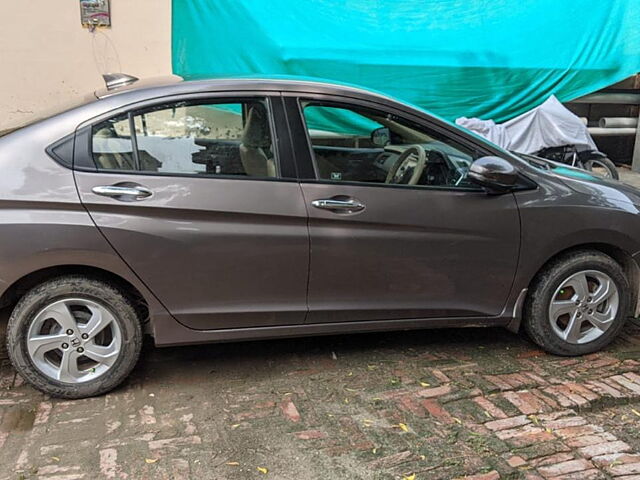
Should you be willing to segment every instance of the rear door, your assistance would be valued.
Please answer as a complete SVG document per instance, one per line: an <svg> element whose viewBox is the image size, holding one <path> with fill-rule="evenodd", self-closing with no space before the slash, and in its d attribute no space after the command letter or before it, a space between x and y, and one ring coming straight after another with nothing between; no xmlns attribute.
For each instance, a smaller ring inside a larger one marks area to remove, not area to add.
<svg viewBox="0 0 640 480"><path fill-rule="evenodd" d="M517 267L520 231L518 210L512 194L489 195L465 179L467 169L474 159L487 154L463 139L395 110L361 101L315 95L304 98L286 98L291 124L301 176L301 185L309 213L311 250L308 323L421 318L484 317L499 315L504 308ZM413 178L420 161L416 152L424 152L422 173ZM387 145L375 145L374 138L388 139ZM405 161L400 157L406 151Z"/></svg>
<svg viewBox="0 0 640 480"><path fill-rule="evenodd" d="M290 147L279 139L284 119L280 96L242 94L194 99L186 98L141 106L103 118L79 132L76 143L75 176L82 201L103 234L130 266L181 323L196 330L298 324L305 318L309 251L306 208L295 176Z"/></svg>

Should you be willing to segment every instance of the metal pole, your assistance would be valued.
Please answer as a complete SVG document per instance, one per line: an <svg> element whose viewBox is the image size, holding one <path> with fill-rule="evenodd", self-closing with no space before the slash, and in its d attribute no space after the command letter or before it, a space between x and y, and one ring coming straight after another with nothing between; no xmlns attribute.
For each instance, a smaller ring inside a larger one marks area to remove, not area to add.
<svg viewBox="0 0 640 480"><path fill-rule="evenodd" d="M628 105L640 104L640 93L627 93L605 92L596 93L587 95L573 100L569 103L579 103L602 104L630 104Z"/></svg>
<svg viewBox="0 0 640 480"><path fill-rule="evenodd" d="M636 129L635 141L632 160L632 170L636 172L640 172L640 110L639 108L638 125Z"/></svg>

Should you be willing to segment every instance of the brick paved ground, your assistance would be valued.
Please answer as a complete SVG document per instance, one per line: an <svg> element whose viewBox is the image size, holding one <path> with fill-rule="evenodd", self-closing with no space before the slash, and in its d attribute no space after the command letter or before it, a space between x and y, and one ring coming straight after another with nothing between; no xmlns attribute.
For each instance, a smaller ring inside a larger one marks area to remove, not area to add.
<svg viewBox="0 0 640 480"><path fill-rule="evenodd" d="M623 336L608 351L579 359L565 359L544 354L525 339L500 330L423 331L161 349L146 345L141 363L125 386L103 397L78 401L53 400L22 384L0 350L0 478L85 479L103 478L292 479L517 479L640 479L640 323L631 323Z"/></svg>

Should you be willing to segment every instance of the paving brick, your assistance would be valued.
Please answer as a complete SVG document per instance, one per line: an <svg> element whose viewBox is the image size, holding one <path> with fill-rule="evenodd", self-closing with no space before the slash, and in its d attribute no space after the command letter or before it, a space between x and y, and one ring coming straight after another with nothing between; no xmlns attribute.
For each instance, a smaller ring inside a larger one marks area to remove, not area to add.
<svg viewBox="0 0 640 480"><path fill-rule="evenodd" d="M593 469L593 464L589 461L585 459L576 459L555 464L542 466L538 468L539 473L548 478L556 477L562 475L577 472L582 472Z"/></svg>
<svg viewBox="0 0 640 480"><path fill-rule="evenodd" d="M609 380L614 381L625 388L630 391L635 395L640 395L640 384L636 383L628 378L622 375L611 376Z"/></svg>
<svg viewBox="0 0 640 480"><path fill-rule="evenodd" d="M597 380L593 380L586 383L591 389L601 395L610 396L614 398L623 398L624 394L618 389L612 387L603 382Z"/></svg>
<svg viewBox="0 0 640 480"><path fill-rule="evenodd" d="M528 432L525 434L513 437L506 441L515 447L520 448L527 447L533 445L539 445L545 442L552 442L555 440L555 436L552 433L545 430L545 431Z"/></svg>
<svg viewBox="0 0 640 480"><path fill-rule="evenodd" d="M548 409L547 405L543 403L534 395L527 391L512 392L505 392L501 395L517 407L522 413L527 415L536 413L540 413Z"/></svg>
<svg viewBox="0 0 640 480"><path fill-rule="evenodd" d="M358 424L350 417L343 416L339 420L340 425L347 437L351 448L355 450L370 450L374 447L373 443L369 440L358 426Z"/></svg>
<svg viewBox="0 0 640 480"><path fill-rule="evenodd" d="M100 471L105 478L109 479L116 478L117 470L117 450L113 448L108 449L100 450L99 454L100 460Z"/></svg>
<svg viewBox="0 0 640 480"><path fill-rule="evenodd" d="M575 412L569 408L564 410L557 410L549 413L541 414L537 416L541 421L547 422L567 417L575 416Z"/></svg>
<svg viewBox="0 0 640 480"><path fill-rule="evenodd" d="M574 382L569 382L564 385L570 390L570 391L579 395L589 401L594 401L600 398L600 396L581 384Z"/></svg>
<svg viewBox="0 0 640 480"><path fill-rule="evenodd" d="M617 440L616 437L608 433L601 433L603 434L591 435L587 435L578 437L570 438L565 441L568 446L575 448L597 445Z"/></svg>
<svg viewBox="0 0 640 480"><path fill-rule="evenodd" d="M591 469L552 477L550 480L594 480L598 479L600 480L604 480L605 478L599 470L595 469Z"/></svg>
<svg viewBox="0 0 640 480"><path fill-rule="evenodd" d="M415 397L409 395L400 397L396 401L397 406L400 410L411 413L419 417L426 417L426 412L424 408Z"/></svg>
<svg viewBox="0 0 640 480"><path fill-rule="evenodd" d="M531 421L525 414L520 416L512 417L488 422L484 425L490 430L495 431L510 429L531 423Z"/></svg>
<svg viewBox="0 0 640 480"><path fill-rule="evenodd" d="M510 390L513 388L511 384L506 381L499 376L493 375L485 375L484 378L488 381L492 383L494 385L499 389L505 391Z"/></svg>
<svg viewBox="0 0 640 480"><path fill-rule="evenodd" d="M562 392L558 386L551 386L553 387L548 387L543 390L546 394L550 396L562 407L575 407L577 404L570 398Z"/></svg>
<svg viewBox="0 0 640 480"><path fill-rule="evenodd" d="M459 480L496 480L500 479L500 475L497 471L493 470L493 471L486 473L479 474L468 476L462 477L458 477Z"/></svg>
<svg viewBox="0 0 640 480"><path fill-rule="evenodd" d="M604 432L603 431L602 427L593 425L582 425L578 426L572 426L564 428L557 429L553 432L565 439L570 438L578 437L586 435L591 435Z"/></svg>
<svg viewBox="0 0 640 480"><path fill-rule="evenodd" d="M587 422L583 417L577 416L572 417L567 417L549 421L545 422L544 424L547 428L554 429L563 429L569 427L573 427L585 425Z"/></svg>
<svg viewBox="0 0 640 480"><path fill-rule="evenodd" d="M430 399L424 399L421 403L422 405L430 415L440 422L447 424L451 424L455 422L453 418L448 412L444 410L436 400Z"/></svg>
<svg viewBox="0 0 640 480"><path fill-rule="evenodd" d="M541 401L550 407L550 409L554 409L556 410L560 408L560 406L558 402L554 399L549 396L544 394L542 390L536 389L535 389L530 392Z"/></svg>
<svg viewBox="0 0 640 480"><path fill-rule="evenodd" d="M544 379L544 378L537 374L532 372L524 372L523 374L527 377L531 379L536 384L540 386L548 385L548 381Z"/></svg>
<svg viewBox="0 0 640 480"><path fill-rule="evenodd" d="M305 440L322 439L327 437L327 434L325 432L318 430L308 430L304 431L296 432L294 434L298 439Z"/></svg>
<svg viewBox="0 0 640 480"><path fill-rule="evenodd" d="M596 456L590 460L600 467L608 467L615 464L640 463L640 454L618 453L614 454L608 454L604 455Z"/></svg>
<svg viewBox="0 0 640 480"><path fill-rule="evenodd" d="M640 463L630 463L626 464L621 465L617 464L611 466L607 469L609 473L615 476L630 475L636 475L640 474Z"/></svg>
<svg viewBox="0 0 640 480"><path fill-rule="evenodd" d="M527 462L521 457L516 455L512 456L511 456L506 459L507 463L513 468L516 468L524 466Z"/></svg>
<svg viewBox="0 0 640 480"><path fill-rule="evenodd" d="M151 441L147 444L150 450L155 450L164 448L180 446L189 445L195 445L203 443L200 437L193 435L195 436L179 437Z"/></svg>
<svg viewBox="0 0 640 480"><path fill-rule="evenodd" d="M450 381L449 377L439 369L432 369L430 370L432 374L432 375L442 383L449 383Z"/></svg>
<svg viewBox="0 0 640 480"><path fill-rule="evenodd" d="M496 419L503 419L507 418L506 413L495 405L488 399L482 396L478 396L471 399L492 417Z"/></svg>
<svg viewBox="0 0 640 480"><path fill-rule="evenodd" d="M503 380L512 385L514 389L521 388L532 383L531 380L524 375L520 373L515 373L511 374L507 374L501 376Z"/></svg>
<svg viewBox="0 0 640 480"><path fill-rule="evenodd" d="M34 421L34 425L40 425L45 424L48 422L53 406L51 402L39 402L38 407Z"/></svg>
<svg viewBox="0 0 640 480"><path fill-rule="evenodd" d="M521 426L511 429L501 430L496 432L495 435L500 439L504 440L525 435L535 434L546 431L542 428L531 424Z"/></svg>
<svg viewBox="0 0 640 480"><path fill-rule="evenodd" d="M297 408L293 402L291 398L287 398L280 403L280 409L287 420L295 423L300 422L301 418Z"/></svg>
<svg viewBox="0 0 640 480"><path fill-rule="evenodd" d="M406 388L396 389L390 390L380 393L377 397L381 399L388 400L393 400L399 398L403 396L407 396L414 395L416 391Z"/></svg>
<svg viewBox="0 0 640 480"><path fill-rule="evenodd" d="M552 465L569 461L575 459L574 454L565 452L563 453L555 453L551 455L533 459L528 462L534 467L536 467L548 465Z"/></svg>
<svg viewBox="0 0 640 480"><path fill-rule="evenodd" d="M405 463L414 457L411 451L407 450L383 457L379 459L369 462L368 466L373 469L377 470L380 469L384 469L395 466Z"/></svg>
<svg viewBox="0 0 640 480"><path fill-rule="evenodd" d="M442 385L444 386L423 389L416 392L415 395L421 398L433 398L442 396L451 392L451 387L448 385Z"/></svg>
<svg viewBox="0 0 640 480"><path fill-rule="evenodd" d="M623 376L627 378L631 381L639 385L640 385L640 375L634 372L628 372L623 374Z"/></svg>
<svg viewBox="0 0 640 480"><path fill-rule="evenodd" d="M605 357L591 362L588 358L586 364L590 369L601 369L605 367L616 365L620 363L620 360L610 357Z"/></svg>
<svg viewBox="0 0 640 480"><path fill-rule="evenodd" d="M274 414L273 409L266 409L262 410L241 412L240 412L232 416L234 422L240 422L248 420L263 418L271 416Z"/></svg>
<svg viewBox="0 0 640 480"><path fill-rule="evenodd" d="M575 405L579 407L585 407L589 405L589 401L582 394L576 393L575 388L571 388L572 383L566 383L568 384L559 385L553 388L561 395L567 398Z"/></svg>
<svg viewBox="0 0 640 480"><path fill-rule="evenodd" d="M578 449L582 456L589 458L596 456L609 454L622 453L630 451L631 447L626 443L622 441L609 441L611 442L602 443L595 445L591 445Z"/></svg>

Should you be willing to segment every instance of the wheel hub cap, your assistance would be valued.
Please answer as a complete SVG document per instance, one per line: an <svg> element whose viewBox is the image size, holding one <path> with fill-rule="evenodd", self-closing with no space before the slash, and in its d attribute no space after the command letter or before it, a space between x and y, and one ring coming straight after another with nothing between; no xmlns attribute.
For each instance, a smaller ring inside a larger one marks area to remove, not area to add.
<svg viewBox="0 0 640 480"><path fill-rule="evenodd" d="M122 344L122 337L120 328L112 313L105 307L93 301L85 299L70 298L56 301L42 309L35 317L29 329L26 340L29 357L37 369L49 378L66 383L81 383L93 380L105 374L114 364L120 355Z"/></svg>
<svg viewBox="0 0 640 480"><path fill-rule="evenodd" d="M552 298L549 308L549 321L554 332L563 340L572 344L584 344L595 340L604 334L612 324L618 312L619 302L619 292L613 280L605 273L593 270L586 270L574 274L564 280L556 290Z"/></svg>

